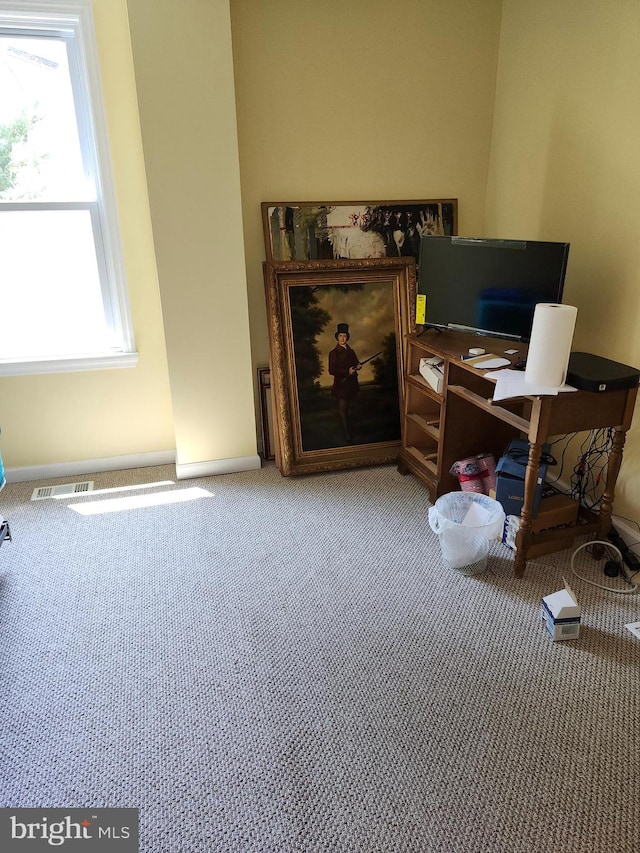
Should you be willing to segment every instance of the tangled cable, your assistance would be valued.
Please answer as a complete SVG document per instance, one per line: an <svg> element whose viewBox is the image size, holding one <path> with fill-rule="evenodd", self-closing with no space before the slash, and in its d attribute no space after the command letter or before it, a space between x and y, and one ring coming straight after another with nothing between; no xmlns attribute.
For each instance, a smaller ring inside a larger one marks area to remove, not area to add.
<svg viewBox="0 0 640 853"><path fill-rule="evenodd" d="M619 549L610 542L603 540L592 540L578 546L574 551L571 558L571 569L574 575L581 580L600 589L623 595L636 593L638 588L636 584L634 584L625 578L625 582L630 585L630 589L618 589L605 586L578 574L575 569L574 565L576 555L583 549L593 545L599 544L607 547L613 551L617 556L619 562L623 563L623 558Z"/></svg>

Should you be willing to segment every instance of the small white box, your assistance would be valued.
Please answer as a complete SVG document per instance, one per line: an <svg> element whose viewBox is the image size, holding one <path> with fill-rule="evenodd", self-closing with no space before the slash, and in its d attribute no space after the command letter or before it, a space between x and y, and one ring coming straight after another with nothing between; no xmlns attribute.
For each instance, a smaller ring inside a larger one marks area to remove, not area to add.
<svg viewBox="0 0 640 853"><path fill-rule="evenodd" d="M541 617L546 624L547 633L554 640L576 639L579 635L581 615L581 608L573 592L564 578L565 588L542 598Z"/></svg>
<svg viewBox="0 0 640 853"><path fill-rule="evenodd" d="M444 362L442 358L436 357L421 358L419 364L419 371L421 375L437 393L442 393L443 380L444 376L443 366Z"/></svg>
<svg viewBox="0 0 640 853"><path fill-rule="evenodd" d="M503 529L502 542L508 546L512 550L516 551L516 536L519 530L520 524L520 516L506 515Z"/></svg>

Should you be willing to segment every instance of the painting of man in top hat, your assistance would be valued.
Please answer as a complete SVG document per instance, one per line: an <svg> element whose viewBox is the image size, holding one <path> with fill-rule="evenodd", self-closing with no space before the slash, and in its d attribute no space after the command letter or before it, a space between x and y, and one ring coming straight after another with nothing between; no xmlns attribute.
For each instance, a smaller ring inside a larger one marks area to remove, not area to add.
<svg viewBox="0 0 640 853"><path fill-rule="evenodd" d="M339 259L266 262L264 267L270 349L270 384L273 398L275 463L284 476L395 462L401 446L401 409L404 392L404 338L416 331L415 301L416 297L415 259L411 258L376 258L372 259Z"/></svg>
<svg viewBox="0 0 640 853"><path fill-rule="evenodd" d="M393 282L376 280L357 283L291 288L289 292L291 311L302 451L400 441L400 416L398 378L396 303Z"/></svg>
<svg viewBox="0 0 640 853"><path fill-rule="evenodd" d="M350 338L349 327L347 323L338 323L334 336L337 342L335 348L330 351L328 358L328 372L333 378L331 393L336 400L338 416L345 441L349 444L353 443L350 417L351 401L355 398L359 391L358 373L363 366L353 349L347 344Z"/></svg>

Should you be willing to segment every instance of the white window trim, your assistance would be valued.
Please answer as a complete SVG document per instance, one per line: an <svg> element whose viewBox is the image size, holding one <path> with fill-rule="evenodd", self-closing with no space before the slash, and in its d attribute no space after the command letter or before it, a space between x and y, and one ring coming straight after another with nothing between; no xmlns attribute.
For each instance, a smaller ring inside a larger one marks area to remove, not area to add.
<svg viewBox="0 0 640 853"><path fill-rule="evenodd" d="M18 361L0 360L0 376L11 376L71 372L117 368L131 368L137 366L138 356L137 352L126 353L119 352L100 355L93 354L84 356L67 357L63 356L44 359L35 358Z"/></svg>
<svg viewBox="0 0 640 853"><path fill-rule="evenodd" d="M109 284L110 306L105 300L105 308L110 310L122 341L122 348L108 352L69 356L22 358L18 360L0 359L0 376L66 372L110 368L135 367L138 360L129 305L116 202L98 61L98 54L91 0L62 3L55 0L0 0L0 24L4 27L34 27L56 31L73 29L80 60L79 78L88 96L79 99L82 115L77 119L92 126L95 145L94 169L98 195L102 199L100 224L105 253L97 261L105 265Z"/></svg>

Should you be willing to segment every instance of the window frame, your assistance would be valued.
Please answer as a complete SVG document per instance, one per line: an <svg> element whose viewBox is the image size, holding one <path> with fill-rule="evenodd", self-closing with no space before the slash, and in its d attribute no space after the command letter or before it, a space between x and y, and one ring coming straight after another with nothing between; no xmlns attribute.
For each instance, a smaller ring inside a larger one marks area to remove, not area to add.
<svg viewBox="0 0 640 853"><path fill-rule="evenodd" d="M73 356L57 355L0 359L0 376L43 373L51 373L137 366L138 361L130 312L113 181L91 0L62 3L57 0L35 0L31 1L0 0L0 35L66 38L69 68L84 170L95 189L95 200L61 201L0 202L0 213L21 210L90 210L102 300L107 328L119 343L110 350Z"/></svg>

